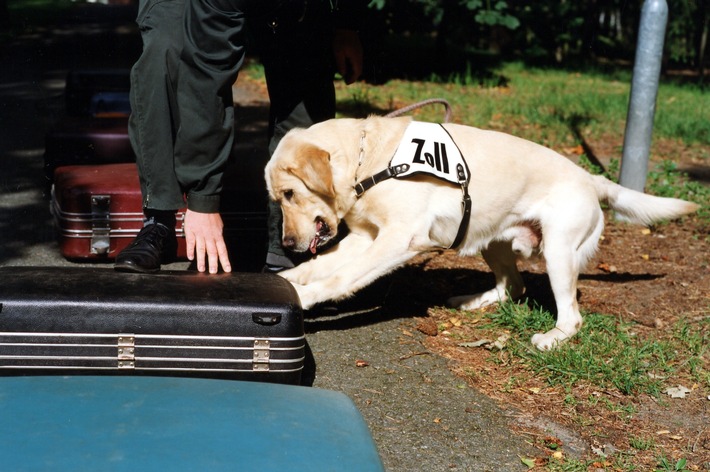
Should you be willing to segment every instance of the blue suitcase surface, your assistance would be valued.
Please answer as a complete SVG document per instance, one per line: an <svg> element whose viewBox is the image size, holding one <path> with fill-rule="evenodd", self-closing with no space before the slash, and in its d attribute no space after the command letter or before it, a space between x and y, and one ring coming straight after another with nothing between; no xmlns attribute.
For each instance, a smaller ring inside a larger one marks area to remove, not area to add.
<svg viewBox="0 0 710 472"><path fill-rule="evenodd" d="M384 470L371 435L360 413L350 399L342 393L307 387L211 379L150 377L37 376L0 378L0 438L3 470L106 471L314 471L363 472Z"/></svg>

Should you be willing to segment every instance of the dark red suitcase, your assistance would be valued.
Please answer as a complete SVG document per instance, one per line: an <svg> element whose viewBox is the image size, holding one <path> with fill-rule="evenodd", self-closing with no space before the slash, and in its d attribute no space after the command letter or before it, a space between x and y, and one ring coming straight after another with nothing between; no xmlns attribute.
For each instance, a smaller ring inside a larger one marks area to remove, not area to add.
<svg viewBox="0 0 710 472"><path fill-rule="evenodd" d="M296 384L300 382L307 352L303 323L303 314L295 289L284 279L272 274L225 273L210 275L193 271L162 271L153 275L119 273L109 268L85 267L0 267L0 373L15 374L57 372L207 376Z"/></svg>
<svg viewBox="0 0 710 472"><path fill-rule="evenodd" d="M70 260L99 261L112 261L119 252L128 245L143 226L142 201L136 164L130 163L116 164L59 167L55 172L55 178L51 198L51 211L57 228L61 255ZM230 166L225 179L225 187L222 197L222 215L225 226L225 238L228 244L233 266L244 269L254 269L263 264L266 248L266 197L265 184L258 181L246 182L244 173ZM178 258L186 258L186 248L183 230L184 211L177 213L176 233L178 237Z"/></svg>

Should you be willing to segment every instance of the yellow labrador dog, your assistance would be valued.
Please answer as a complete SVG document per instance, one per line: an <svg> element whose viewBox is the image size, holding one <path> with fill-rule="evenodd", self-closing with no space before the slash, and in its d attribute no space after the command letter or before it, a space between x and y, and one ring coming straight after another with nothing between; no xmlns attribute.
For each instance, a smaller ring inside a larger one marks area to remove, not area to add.
<svg viewBox="0 0 710 472"><path fill-rule="evenodd" d="M324 301L345 299L423 251L454 246L462 256L481 253L496 277L496 287L482 293L451 298L448 304L468 311L523 295L524 287L515 259L542 252L558 310L555 329L532 336L532 344L544 351L575 335L583 324L576 298L577 275L595 253L605 221L599 202L604 200L616 213L630 222L646 225L662 219L671 219L696 211L699 205L681 200L657 197L626 189L600 176L593 176L553 150L507 134L460 125L423 123L404 118L373 117L365 119L336 119L289 132L280 143L265 170L269 196L281 205L284 217L282 244L296 252L314 252L334 237L341 220L346 222L350 232L337 244L305 263L279 274L294 284L304 309Z"/></svg>

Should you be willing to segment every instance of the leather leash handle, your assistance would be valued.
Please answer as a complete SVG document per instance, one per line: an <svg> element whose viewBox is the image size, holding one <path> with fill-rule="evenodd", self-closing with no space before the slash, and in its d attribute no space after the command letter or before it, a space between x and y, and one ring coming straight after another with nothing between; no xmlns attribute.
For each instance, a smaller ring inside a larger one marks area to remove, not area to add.
<svg viewBox="0 0 710 472"><path fill-rule="evenodd" d="M391 112L385 115L385 117L390 118L397 117L414 110L432 104L438 103L444 105L445 109L445 114L444 118L443 123L447 123L450 121L452 114L452 109L450 104L447 100L440 98L433 98L422 101L413 104L399 109Z"/></svg>

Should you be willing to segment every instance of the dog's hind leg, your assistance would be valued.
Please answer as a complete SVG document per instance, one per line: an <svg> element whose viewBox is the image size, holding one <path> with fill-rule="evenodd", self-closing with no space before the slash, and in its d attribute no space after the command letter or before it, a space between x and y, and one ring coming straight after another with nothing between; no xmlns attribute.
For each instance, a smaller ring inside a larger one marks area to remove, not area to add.
<svg viewBox="0 0 710 472"><path fill-rule="evenodd" d="M496 281L496 287L480 294L451 297L447 302L448 306L464 310L473 310L497 303L503 302L510 298L514 299L521 296L526 289L516 263L517 257L513 250L511 241L493 241L481 254L495 275Z"/></svg>
<svg viewBox="0 0 710 472"><path fill-rule="evenodd" d="M548 332L535 334L531 339L532 344L540 350L550 350L576 334L582 326L582 319L576 299L578 271L574 259L574 251L569 244L555 246L552 241L548 241L544 253L547 265L547 271L556 303L557 311L557 319L555 327Z"/></svg>
<svg viewBox="0 0 710 472"><path fill-rule="evenodd" d="M579 331L583 322L577 302L577 283L580 270L592 256L596 250L598 241L604 226L603 215L597 207L595 212L588 215L587 224L573 225L569 224L573 218L560 215L555 224L565 221L564 225L545 231L546 242L543 251L547 267L547 271L557 308L557 319L555 328L545 333L539 333L534 335L531 340L532 344L540 350L550 350L572 337ZM576 213L580 220L582 214Z"/></svg>

